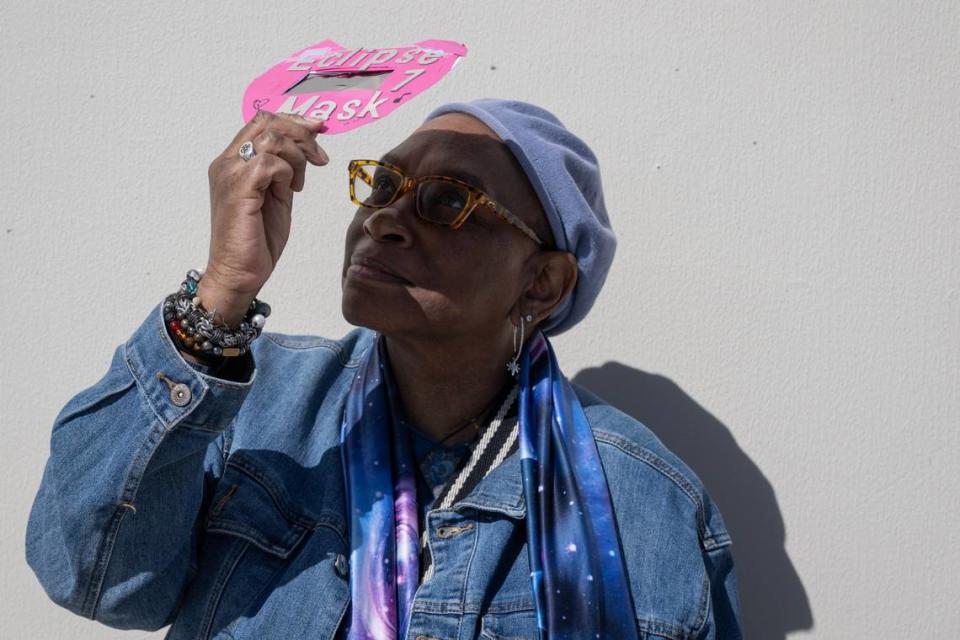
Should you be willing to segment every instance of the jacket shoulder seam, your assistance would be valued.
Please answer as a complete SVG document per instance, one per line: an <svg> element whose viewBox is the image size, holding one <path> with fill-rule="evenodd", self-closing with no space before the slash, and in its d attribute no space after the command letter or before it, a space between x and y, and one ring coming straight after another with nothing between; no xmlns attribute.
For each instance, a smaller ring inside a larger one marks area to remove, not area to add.
<svg viewBox="0 0 960 640"><path fill-rule="evenodd" d="M705 514L705 506L699 490L689 478L666 460L651 450L616 434L601 430L595 429L594 434L596 441L615 447L635 459L648 465L670 480L685 494L695 507L698 531L702 546L706 550L711 550L730 543L729 533L724 532L714 535L707 526Z"/></svg>

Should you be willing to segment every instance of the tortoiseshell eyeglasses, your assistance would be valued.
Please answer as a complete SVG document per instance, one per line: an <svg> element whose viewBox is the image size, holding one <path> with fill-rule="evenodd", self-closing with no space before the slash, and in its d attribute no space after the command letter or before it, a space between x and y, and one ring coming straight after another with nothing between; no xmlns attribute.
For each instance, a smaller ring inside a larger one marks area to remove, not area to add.
<svg viewBox="0 0 960 640"><path fill-rule="evenodd" d="M502 219L516 227L539 245L545 244L540 237L520 219L479 189L459 179L445 176L426 176L415 178L407 177L399 167L377 160L352 160L349 164L349 185L351 201L360 206L376 209L388 206L408 191L415 189L416 212L420 218L432 223L456 229L461 227L478 206L487 207Z"/></svg>

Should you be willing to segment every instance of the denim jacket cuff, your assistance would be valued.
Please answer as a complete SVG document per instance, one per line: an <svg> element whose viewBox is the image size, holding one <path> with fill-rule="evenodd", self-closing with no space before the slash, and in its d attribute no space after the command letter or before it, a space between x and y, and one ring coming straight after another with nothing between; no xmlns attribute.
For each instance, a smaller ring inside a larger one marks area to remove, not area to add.
<svg viewBox="0 0 960 640"><path fill-rule="evenodd" d="M247 381L228 380L209 375L206 367L196 366L185 360L174 344L167 330L163 316L162 300L153 309L125 344L125 359L145 399L167 428L185 419L192 425L214 430L223 430L228 426L241 407L257 376L257 370L252 350L240 358L250 359L246 369L251 371Z"/></svg>

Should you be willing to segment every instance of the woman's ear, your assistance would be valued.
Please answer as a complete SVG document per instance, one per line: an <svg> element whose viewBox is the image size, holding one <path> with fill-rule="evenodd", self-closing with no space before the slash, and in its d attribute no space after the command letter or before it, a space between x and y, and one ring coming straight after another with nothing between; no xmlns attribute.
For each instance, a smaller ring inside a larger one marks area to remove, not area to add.
<svg viewBox="0 0 960 640"><path fill-rule="evenodd" d="M548 317L553 310L572 292L577 280L577 258L569 251L542 251L532 255L528 264L533 276L531 282L523 292L518 302L517 316L521 312L525 315L532 315L536 324Z"/></svg>

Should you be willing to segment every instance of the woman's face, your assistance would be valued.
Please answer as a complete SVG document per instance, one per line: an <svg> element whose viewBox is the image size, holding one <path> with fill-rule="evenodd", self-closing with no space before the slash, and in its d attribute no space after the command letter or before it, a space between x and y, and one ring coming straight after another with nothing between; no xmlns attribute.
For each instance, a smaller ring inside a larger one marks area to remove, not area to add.
<svg viewBox="0 0 960 640"><path fill-rule="evenodd" d="M389 206L375 211L360 206L347 230L342 279L342 311L348 322L390 335L444 340L495 335L503 331L512 308L533 274L524 267L528 258L540 249L532 239L485 208L477 207L463 226L456 230L428 223L417 216L413 190ZM466 114L453 113L431 119L381 159L401 168L408 176L441 175L460 178L479 188L524 221L548 243L551 236L540 203L517 162L501 140L481 122Z"/></svg>

